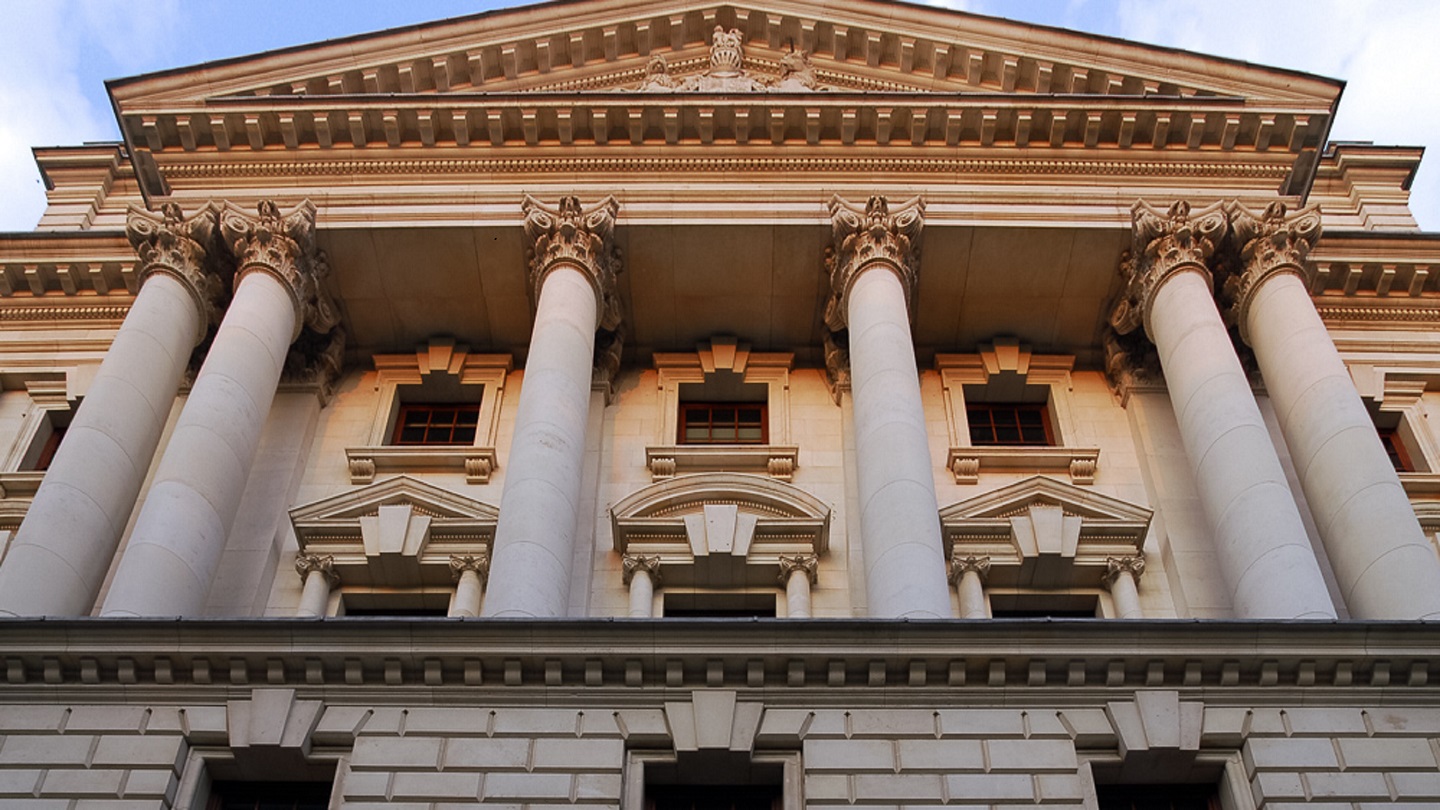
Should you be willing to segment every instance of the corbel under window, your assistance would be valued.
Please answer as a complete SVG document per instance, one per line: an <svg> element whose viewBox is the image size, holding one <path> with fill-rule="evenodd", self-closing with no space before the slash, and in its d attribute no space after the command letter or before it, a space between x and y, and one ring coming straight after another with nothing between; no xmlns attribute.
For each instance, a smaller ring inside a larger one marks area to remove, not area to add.
<svg viewBox="0 0 1440 810"><path fill-rule="evenodd" d="M352 483L367 484L384 472L464 471L467 484L487 484L498 463L495 444L506 379L513 362L509 354L475 354L452 340L437 338L410 354L375 355L378 402L367 445L345 449ZM420 428L406 427L409 422Z"/></svg>
<svg viewBox="0 0 1440 810"><path fill-rule="evenodd" d="M1074 356L1034 355L1030 348L1012 339L997 339L994 343L981 345L979 354L938 354L935 361L941 377L950 447L946 463L957 484L976 484L982 472L1039 472L1064 471L1075 484L1093 484L1098 464L1099 448L1074 446L1075 431L1069 400ZM972 425L969 417L972 410L987 419L985 425Z"/></svg>
<svg viewBox="0 0 1440 810"><path fill-rule="evenodd" d="M751 472L789 481L798 463L798 448L790 443L789 404L789 371L793 363L793 353L753 353L747 345L729 337L715 337L692 353L655 353L659 394L659 431L655 444L646 448L646 463L656 481L687 472L716 471ZM689 431L682 413L694 420Z"/></svg>

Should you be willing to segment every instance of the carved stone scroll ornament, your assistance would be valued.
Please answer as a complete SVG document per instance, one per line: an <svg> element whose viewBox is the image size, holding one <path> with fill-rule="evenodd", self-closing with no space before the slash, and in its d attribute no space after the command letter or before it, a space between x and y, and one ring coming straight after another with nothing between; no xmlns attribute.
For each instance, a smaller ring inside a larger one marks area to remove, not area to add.
<svg viewBox="0 0 1440 810"><path fill-rule="evenodd" d="M1208 262L1227 230L1228 224L1221 203L1216 203L1192 214L1189 202L1179 201L1163 212L1142 200L1136 202L1132 209L1133 246L1121 263L1120 272L1126 285L1111 315L1110 323L1119 334L1127 334L1142 326L1151 334L1148 320L1153 296L1170 277L1179 272L1195 270L1211 278Z"/></svg>
<svg viewBox="0 0 1440 810"><path fill-rule="evenodd" d="M307 579L311 572L320 572L332 589L339 584L339 577L334 568L334 557L330 555L322 556L302 553L296 558L295 563L296 570L303 582Z"/></svg>
<svg viewBox="0 0 1440 810"><path fill-rule="evenodd" d="M754 76L744 68L743 35L738 29L727 29L717 25L713 34L708 66L703 73L686 77L672 75L668 64L661 54L653 55L647 64L645 76L636 90L640 92L696 92L719 93L752 92L793 92L822 91L828 89L819 82L811 65L809 51L791 51L781 58L779 77L768 79Z"/></svg>
<svg viewBox="0 0 1440 810"><path fill-rule="evenodd" d="M623 559L623 583L629 585L637 571L645 571L650 577L653 585L657 586L661 585L661 561L659 556L626 555Z"/></svg>
<svg viewBox="0 0 1440 810"><path fill-rule="evenodd" d="M779 582L782 587L786 585L791 574L796 571L802 571L812 586L817 581L818 563L818 557L814 555L779 556Z"/></svg>
<svg viewBox="0 0 1440 810"><path fill-rule="evenodd" d="M224 283L213 267L219 208L214 202L208 203L186 219L178 203L166 202L158 215L134 206L129 207L125 232L140 261L138 270L141 282L156 274L168 275L180 281L193 298L202 321L194 342L199 343L205 336L209 325L218 322L220 315L220 300L224 293Z"/></svg>
<svg viewBox="0 0 1440 810"><path fill-rule="evenodd" d="M1137 585L1145 571L1146 565L1144 557L1134 556L1127 557L1108 557L1106 564L1106 571L1102 577L1102 584L1108 589L1112 587L1114 582L1122 575L1129 574Z"/></svg>
<svg viewBox="0 0 1440 810"><path fill-rule="evenodd" d="M1236 202L1229 209L1232 242L1238 247L1240 262L1239 272L1227 278L1224 287L1225 298L1231 303L1230 315L1238 326L1242 340L1248 343L1248 312L1255 292L1271 277L1289 272L1305 279L1305 260L1321 235L1321 218L1318 206L1312 206L1287 217L1286 205L1279 201L1270 203L1259 216Z"/></svg>
<svg viewBox="0 0 1440 810"><path fill-rule="evenodd" d="M987 581L992 562L990 556L969 556L961 557L955 554L950 561L948 567L948 578L951 583L957 583L967 571L976 573L982 583Z"/></svg>
<svg viewBox="0 0 1440 810"><path fill-rule="evenodd" d="M490 563L488 555L484 554L476 554L474 555L451 555L449 565L453 579L458 582L466 571L474 572L483 583L488 578Z"/></svg>
<svg viewBox="0 0 1440 810"><path fill-rule="evenodd" d="M281 281L291 296L296 311L296 324L282 379L289 383L319 384L322 399L327 400L340 373L343 360L345 333L339 327L340 313L324 284L330 270L325 254L316 245L315 206L307 199L285 212L272 200L261 200L253 217L229 202L220 213L220 227L225 240L237 263L235 284L249 271L267 272Z"/></svg>
<svg viewBox="0 0 1440 810"><path fill-rule="evenodd" d="M619 208L618 202L612 195L587 208L582 207L578 198L571 196L562 197L557 208L548 206L527 195L522 205L525 233L528 243L529 279L537 302L545 278L551 270L560 265L575 267L587 275L596 291L599 329L614 332L620 327L621 309L615 279L621 269L620 252L614 241L614 227Z"/></svg>
<svg viewBox="0 0 1440 810"><path fill-rule="evenodd" d="M832 292L826 307L825 324L833 332L847 327L847 302L852 283L862 270L879 263L894 272L901 279L908 307L918 275L925 206L923 199L917 196L892 208L884 196L871 196L863 208L835 196L829 203L832 228L832 243L826 254L825 269L830 278Z"/></svg>

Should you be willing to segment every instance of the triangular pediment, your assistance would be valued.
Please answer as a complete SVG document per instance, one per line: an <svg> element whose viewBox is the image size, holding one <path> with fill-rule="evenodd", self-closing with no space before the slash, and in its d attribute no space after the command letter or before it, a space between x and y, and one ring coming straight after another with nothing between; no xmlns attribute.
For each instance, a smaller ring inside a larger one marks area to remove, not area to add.
<svg viewBox="0 0 1440 810"><path fill-rule="evenodd" d="M297 527L339 523L354 524L362 518L378 516L381 506L410 506L416 514L440 522L488 522L492 525L498 518L498 509L494 506L455 493L411 476L400 475L293 508L290 512L291 520Z"/></svg>
<svg viewBox="0 0 1440 810"><path fill-rule="evenodd" d="M1153 512L1145 507L1045 476L1033 476L979 496L949 505L939 510L943 524L962 521L1003 520L1026 514L1032 506L1058 507L1066 516L1080 517L1090 522L1111 521L1148 525Z"/></svg>
<svg viewBox="0 0 1440 810"><path fill-rule="evenodd" d="M123 115L132 108L253 96L327 96L545 93L636 89L644 80L653 57L662 56L674 77L685 81L708 71L715 29L738 32L744 43L745 71L765 85L778 81L795 51L809 53L819 85L848 91L1207 97L1235 97L1256 100L1333 101L1341 85L1333 80L1058 29L885 0L860 0L842 5L785 0L762 3L700 5L663 0L622 4L613 0L586 0L527 6L337 40L111 82L111 90Z"/></svg>

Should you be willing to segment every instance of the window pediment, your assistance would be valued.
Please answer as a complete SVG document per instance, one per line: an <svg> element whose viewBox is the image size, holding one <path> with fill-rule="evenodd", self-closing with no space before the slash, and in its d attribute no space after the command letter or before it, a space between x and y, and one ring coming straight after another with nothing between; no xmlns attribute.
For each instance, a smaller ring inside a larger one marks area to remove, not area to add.
<svg viewBox="0 0 1440 810"><path fill-rule="evenodd" d="M704 473L668 479L643 488L612 506L611 517L615 547L621 554L660 558L668 584L774 584L782 556L813 556L823 554L828 548L831 509L802 489L767 477L738 473Z"/></svg>
<svg viewBox="0 0 1440 810"><path fill-rule="evenodd" d="M1052 478L1036 476L940 509L940 516L949 558L990 558L989 583L1004 586L1061 587L1098 585L1104 578L1109 560L1141 554L1154 511L1145 507L1090 491Z"/></svg>
<svg viewBox="0 0 1440 810"><path fill-rule="evenodd" d="M498 517L497 508L411 477L402 475L291 509L290 516L301 551L308 555L333 558L334 573L347 585L380 585L392 587L446 586L452 582L451 557L488 555Z"/></svg>

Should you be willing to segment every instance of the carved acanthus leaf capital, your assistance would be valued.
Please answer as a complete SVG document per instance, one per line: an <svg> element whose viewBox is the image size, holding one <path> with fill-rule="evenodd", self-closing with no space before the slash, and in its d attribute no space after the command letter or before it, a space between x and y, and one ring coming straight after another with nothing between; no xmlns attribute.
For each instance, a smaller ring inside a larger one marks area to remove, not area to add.
<svg viewBox="0 0 1440 810"><path fill-rule="evenodd" d="M1233 203L1229 210L1232 242L1237 246L1240 262L1238 272L1228 278L1224 286L1224 293L1231 306L1230 315L1238 326L1242 340L1248 343L1248 312L1255 293L1269 278L1288 273L1305 278L1305 261L1321 234L1321 218L1318 206L1312 206L1289 215L1285 204L1277 201L1270 204L1258 215L1238 203Z"/></svg>
<svg viewBox="0 0 1440 810"><path fill-rule="evenodd" d="M595 289L597 300L597 321L600 329L615 331L620 326L621 314L616 278L621 269L620 253L614 239L614 228L619 209L618 202L612 195L587 208L582 207L578 198L571 196L562 197L557 207L549 206L527 195L522 203L529 267L529 279L537 302L544 281L550 271L560 265L575 267L587 275Z"/></svg>
<svg viewBox="0 0 1440 810"><path fill-rule="evenodd" d="M818 557L814 555L797 555L793 556L779 556L779 563L780 574L779 581L782 586L786 585L792 573L798 571L804 574L809 582L813 585L817 581L818 563Z"/></svg>
<svg viewBox="0 0 1440 810"><path fill-rule="evenodd" d="M956 583L968 572L975 572L983 583L988 579L988 574L991 567L991 558L987 556L964 556L954 555L950 561L948 567L948 577L950 582Z"/></svg>
<svg viewBox="0 0 1440 810"><path fill-rule="evenodd" d="M863 208L835 196L829 202L832 230L832 243L826 254L825 267L831 283L831 295L825 311L825 325L833 331L845 329L848 319L848 297L852 284L861 272L872 266L883 266L894 272L902 282L908 307L918 276L925 204L919 196L892 207L884 196L872 196Z"/></svg>
<svg viewBox="0 0 1440 810"><path fill-rule="evenodd" d="M1132 577L1133 581L1137 584L1145 571L1146 565L1144 558L1139 556L1129 556L1127 557L1108 557L1106 564L1106 571L1102 577L1102 583L1107 589L1111 588L1117 579L1124 574Z"/></svg>
<svg viewBox="0 0 1440 810"><path fill-rule="evenodd" d="M214 247L217 240L219 207L211 201L187 219L177 203L166 202L157 215L133 205L129 207L125 232L140 261L138 272L142 285L151 275L162 274L171 276L180 282L192 296L202 321L194 341L198 344L204 337L210 324L219 320L219 302L224 290L223 282L213 270Z"/></svg>
<svg viewBox="0 0 1440 810"><path fill-rule="evenodd" d="M449 566L454 580L458 582L465 572L474 572L483 583L488 577L490 563L488 555L482 553L471 555L452 555L449 560Z"/></svg>
<svg viewBox="0 0 1440 810"><path fill-rule="evenodd" d="M334 557L329 555L301 554L297 556L295 563L296 571L304 582L313 571L321 574L331 588L339 584L339 577L334 568Z"/></svg>
<svg viewBox="0 0 1440 810"><path fill-rule="evenodd" d="M249 272L265 272L280 280L290 294L296 315L294 339L306 328L318 334L328 333L339 324L339 310L322 286L330 268L323 253L316 245L315 206L308 199L283 212L273 200L261 200L253 216L228 201L220 214L220 227L226 243L237 261L236 284Z"/></svg>
<svg viewBox="0 0 1440 810"><path fill-rule="evenodd" d="M1192 214L1189 202L1179 201L1163 212L1142 200L1132 207L1132 248L1121 262L1120 271L1126 285L1110 317L1111 324L1119 334L1127 334L1142 326L1150 333L1149 316L1154 295L1169 278L1178 272L1197 271L1211 279L1208 262L1227 230L1228 224L1222 204L1218 202Z"/></svg>
<svg viewBox="0 0 1440 810"><path fill-rule="evenodd" d="M637 572L644 572L648 574L653 585L659 585L661 580L660 556L626 555L623 559L623 583L629 585Z"/></svg>

